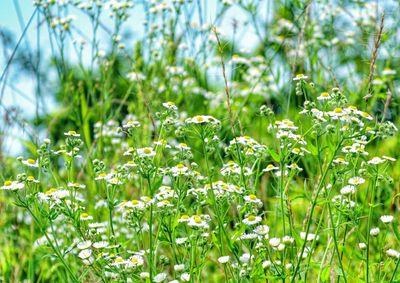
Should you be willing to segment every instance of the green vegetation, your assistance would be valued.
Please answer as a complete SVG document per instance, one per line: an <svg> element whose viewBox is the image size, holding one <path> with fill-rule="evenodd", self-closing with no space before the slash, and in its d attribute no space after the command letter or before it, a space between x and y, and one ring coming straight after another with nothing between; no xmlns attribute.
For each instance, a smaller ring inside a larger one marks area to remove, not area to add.
<svg viewBox="0 0 400 283"><path fill-rule="evenodd" d="M32 108L12 112L1 103L8 119L0 129L3 148L14 128L24 128L27 138L23 140L24 150L18 158L4 152L0 155L0 225L0 279L7 282L400 282L400 248L399 213L400 179L398 126L399 122L399 36L400 18L390 12L400 8L399 3L385 2L340 1L337 5L327 1L289 1L227 0L221 1L35 0L35 9L27 28L36 20L38 38L48 36L51 57L47 57L39 45L29 52L4 31L0 33L5 50L15 47L0 82L6 86L9 66L20 66L22 76L34 75L36 102ZM20 117L23 112L36 113L28 123ZM56 105L43 111L51 100Z"/></svg>

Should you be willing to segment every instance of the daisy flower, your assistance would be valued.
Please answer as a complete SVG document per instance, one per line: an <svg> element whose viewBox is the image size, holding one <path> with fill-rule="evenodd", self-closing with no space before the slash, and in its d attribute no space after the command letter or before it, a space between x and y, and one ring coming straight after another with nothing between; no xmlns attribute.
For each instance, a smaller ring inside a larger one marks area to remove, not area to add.
<svg viewBox="0 0 400 283"><path fill-rule="evenodd" d="M249 225L255 225L261 222L262 220L263 219L259 216L250 215L246 217L243 221L244 224Z"/></svg>
<svg viewBox="0 0 400 283"><path fill-rule="evenodd" d="M139 157L151 157L156 155L156 153L152 147L147 147L143 148L137 149L137 153Z"/></svg>
<svg viewBox="0 0 400 283"><path fill-rule="evenodd" d="M80 137L80 134L76 133L76 131L72 130L71 130L67 132L64 132L64 135L70 137Z"/></svg>
<svg viewBox="0 0 400 283"><path fill-rule="evenodd" d="M384 215L380 217L380 220L385 224L387 224L393 222L394 218L392 215Z"/></svg>
<svg viewBox="0 0 400 283"><path fill-rule="evenodd" d="M228 261L229 263L230 257L231 256L222 256L218 258L218 262L222 263L223 264L227 263Z"/></svg>
<svg viewBox="0 0 400 283"><path fill-rule="evenodd" d="M17 190L22 189L24 188L24 184L17 181L10 181L8 180L7 182L6 180L1 188L3 190L9 190L13 191Z"/></svg>
<svg viewBox="0 0 400 283"><path fill-rule="evenodd" d="M360 177L353 177L349 179L348 183L351 185L359 185L365 183L365 179L364 179Z"/></svg>
<svg viewBox="0 0 400 283"><path fill-rule="evenodd" d="M31 159L26 159L28 160L23 160L22 163L27 166L30 167L32 167L37 168L39 165L37 160Z"/></svg>

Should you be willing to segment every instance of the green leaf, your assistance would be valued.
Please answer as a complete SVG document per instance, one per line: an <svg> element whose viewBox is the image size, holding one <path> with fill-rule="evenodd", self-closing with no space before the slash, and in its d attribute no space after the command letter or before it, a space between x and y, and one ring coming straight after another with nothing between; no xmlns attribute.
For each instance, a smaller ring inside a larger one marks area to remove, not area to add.
<svg viewBox="0 0 400 283"><path fill-rule="evenodd" d="M274 151L270 149L268 149L269 154L271 155L275 162L279 163L280 162L280 158L278 154Z"/></svg>
<svg viewBox="0 0 400 283"><path fill-rule="evenodd" d="M393 222L392 225L393 230L396 236L397 240L400 240L400 234L397 224Z"/></svg>

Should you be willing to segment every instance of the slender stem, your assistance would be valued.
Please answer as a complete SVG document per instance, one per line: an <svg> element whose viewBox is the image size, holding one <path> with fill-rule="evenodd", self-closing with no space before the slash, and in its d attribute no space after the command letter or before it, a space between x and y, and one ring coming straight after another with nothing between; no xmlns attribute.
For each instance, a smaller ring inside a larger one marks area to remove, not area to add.
<svg viewBox="0 0 400 283"><path fill-rule="evenodd" d="M324 182L325 184L325 179L330 169L337 152L339 149L344 139L342 138L337 145L333 154L322 176L316 191L316 194L312 202L311 208L306 227L305 238L306 239L307 239L309 232L311 224L312 218L317 201L319 195L323 187ZM304 241L295 269L291 282L294 283L295 281L296 276L299 271L301 260L303 256L305 249L307 241Z"/></svg>
<svg viewBox="0 0 400 283"><path fill-rule="evenodd" d="M394 271L390 280L389 283L392 283L395 278L395 276L396 276L400 261L400 258L398 258L397 261Z"/></svg>
<svg viewBox="0 0 400 283"><path fill-rule="evenodd" d="M55 246L54 245L47 232L42 226L39 220L35 214L33 212L30 207L26 205L26 208L34 220L38 225L41 231L42 231L50 246L65 268L67 270L71 277L73 282L80 282L73 272L72 271L68 264L65 261L61 253L57 247Z"/></svg>

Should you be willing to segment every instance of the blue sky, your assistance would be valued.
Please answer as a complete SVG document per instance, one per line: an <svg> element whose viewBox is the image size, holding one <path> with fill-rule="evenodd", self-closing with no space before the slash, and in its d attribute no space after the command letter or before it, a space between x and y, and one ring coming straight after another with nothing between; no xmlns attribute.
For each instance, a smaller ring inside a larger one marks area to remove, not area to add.
<svg viewBox="0 0 400 283"><path fill-rule="evenodd" d="M35 100L36 94L36 78L23 75L15 79L10 78L7 82L8 84L12 83L12 87L6 86L1 104L6 107L14 106L20 109L18 114L22 117L29 118L34 117L36 104ZM35 9L32 0L0 0L0 27L5 28L13 33L16 43L21 36L23 29L18 19L17 6L20 10L20 16L25 26ZM129 20L125 25L133 36L134 39L141 35L142 28L144 17L140 10L134 9ZM20 45L18 50L26 50L30 45L34 50L37 46L37 30L38 24L36 16L28 29L26 35ZM237 8L232 7L219 28L226 34L231 34L231 28L233 17L241 23L246 19L246 15ZM47 28L43 25L40 29L40 47L42 59L41 62L43 68L51 56L50 43L47 33ZM78 18L73 23L85 34L91 39L91 26L86 16L83 16L77 11L72 8L70 12ZM257 38L253 30L239 30L239 34L242 34L239 44L247 48L255 43ZM11 152L18 152L21 148L14 143L14 138L26 138L25 132L18 127L14 127L11 132L7 132L9 139L8 143L12 140ZM6 58L4 58L4 52L0 49L0 75L4 71L7 61L11 54L10 50ZM107 48L110 38L109 34L103 33L99 34L99 39L105 45L100 45L100 48ZM215 1L211 0L208 9L208 14L211 19L213 17ZM12 76L19 72L12 63L7 71ZM47 110L53 111L56 107L50 100L46 102ZM73 61L77 61L75 53L71 52L68 60ZM90 52L88 51L86 58L90 58ZM0 114L4 110L0 107ZM107 25L107 18L105 22Z"/></svg>

